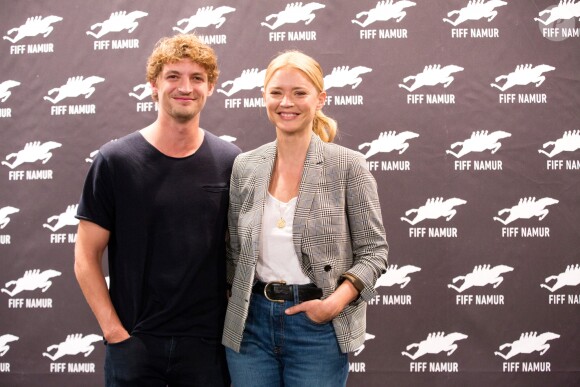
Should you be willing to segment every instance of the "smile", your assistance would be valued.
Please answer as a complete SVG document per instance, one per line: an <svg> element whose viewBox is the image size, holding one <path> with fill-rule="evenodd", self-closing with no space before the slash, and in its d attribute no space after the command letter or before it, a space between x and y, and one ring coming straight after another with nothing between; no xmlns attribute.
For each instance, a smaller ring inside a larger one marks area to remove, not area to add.
<svg viewBox="0 0 580 387"><path fill-rule="evenodd" d="M280 112L281 113L277 113L283 118L293 118L298 116L299 115L298 113Z"/></svg>
<svg viewBox="0 0 580 387"><path fill-rule="evenodd" d="M190 97L173 97L174 100L179 101L193 101L194 99Z"/></svg>

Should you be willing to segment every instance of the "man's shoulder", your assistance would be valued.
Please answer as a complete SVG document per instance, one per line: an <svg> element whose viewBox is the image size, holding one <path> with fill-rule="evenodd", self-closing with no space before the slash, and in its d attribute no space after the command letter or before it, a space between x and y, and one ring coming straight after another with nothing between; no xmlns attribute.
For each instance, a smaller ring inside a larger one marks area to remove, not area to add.
<svg viewBox="0 0 580 387"><path fill-rule="evenodd" d="M225 156L231 156L235 157L242 152L240 148L236 145L231 142L235 140L229 136L218 136L206 130L204 130L205 141L213 148Z"/></svg>
<svg viewBox="0 0 580 387"><path fill-rule="evenodd" d="M137 132L133 132L116 139L114 139L102 145L99 151L101 154L110 156L125 152L140 141L142 141L142 136Z"/></svg>

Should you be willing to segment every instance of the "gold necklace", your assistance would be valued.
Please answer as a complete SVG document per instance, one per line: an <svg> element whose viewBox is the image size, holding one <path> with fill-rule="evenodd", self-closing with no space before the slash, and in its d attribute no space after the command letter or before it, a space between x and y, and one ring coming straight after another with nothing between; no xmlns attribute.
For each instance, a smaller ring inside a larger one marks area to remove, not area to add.
<svg viewBox="0 0 580 387"><path fill-rule="evenodd" d="M282 210L282 201L275 198L278 205L280 216L276 223L276 227L280 229L284 229L287 223L284 217L287 207L290 202L284 204L284 208ZM279 161L277 156L276 158L270 183L269 189L273 189L273 182L277 182L279 176L278 165ZM300 183L299 179L297 183L296 192Z"/></svg>
<svg viewBox="0 0 580 387"><path fill-rule="evenodd" d="M276 199L278 206L280 216L276 224L276 225L279 229L283 229L286 225L286 222L283 215L285 214L286 207L284 207L284 211L282 210L282 206L280 201Z"/></svg>

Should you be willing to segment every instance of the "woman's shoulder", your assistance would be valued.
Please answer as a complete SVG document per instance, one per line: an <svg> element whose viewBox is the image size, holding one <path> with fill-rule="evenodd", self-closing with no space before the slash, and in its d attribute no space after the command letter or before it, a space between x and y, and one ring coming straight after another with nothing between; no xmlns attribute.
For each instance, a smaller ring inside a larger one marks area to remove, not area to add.
<svg viewBox="0 0 580 387"><path fill-rule="evenodd" d="M241 153L235 159L233 167L233 174L236 176L251 176L257 168L269 159L274 159L276 150L275 143L271 143L265 144L255 149Z"/></svg>
<svg viewBox="0 0 580 387"><path fill-rule="evenodd" d="M237 156L236 161L237 163L250 162L266 157L271 154L275 152L275 142L271 142L260 146L259 147L249 151L243 152Z"/></svg>
<svg viewBox="0 0 580 387"><path fill-rule="evenodd" d="M348 160L349 162L353 162L360 163L361 160L364 161L364 157L363 154L357 151L335 143L323 143L325 158L330 159L336 159L336 158Z"/></svg>

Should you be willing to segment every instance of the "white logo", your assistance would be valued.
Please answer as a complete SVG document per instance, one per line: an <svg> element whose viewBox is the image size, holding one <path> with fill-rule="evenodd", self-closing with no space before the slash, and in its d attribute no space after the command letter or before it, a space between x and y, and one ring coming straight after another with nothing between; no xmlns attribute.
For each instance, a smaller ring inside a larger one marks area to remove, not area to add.
<svg viewBox="0 0 580 387"><path fill-rule="evenodd" d="M456 153L451 150L446 150L446 153L459 158L471 152L482 152L489 149L493 155L501 146L500 139L511 137L510 133L503 131L497 131L490 133L486 130L484 131L477 131L473 132L470 138L463 141L453 143L450 147L453 149L458 146L462 146L461 150L457 153Z"/></svg>
<svg viewBox="0 0 580 387"><path fill-rule="evenodd" d="M145 84L140 84L134 87L132 92L129 93L129 96L131 96L139 100L142 100L152 95L152 88L150 84L148 83L143 83ZM135 93L139 90L142 90L140 94Z"/></svg>
<svg viewBox="0 0 580 387"><path fill-rule="evenodd" d="M91 334L84 336L81 334L69 334L65 341L58 344L49 346L46 351L42 355L54 361L66 355L75 355L80 353L84 353L84 357L88 357L92 353L95 348L92 344L102 340L102 336ZM52 356L49 352L56 349L56 351Z"/></svg>
<svg viewBox="0 0 580 387"><path fill-rule="evenodd" d="M120 11L116 12L112 12L108 20L94 24L90 28L90 30L85 33L98 39L110 32L119 32L126 29L131 34L138 26L137 18L138 19L149 15L145 12L139 11L135 11L128 13L125 11ZM100 28L99 33L91 32L97 28Z"/></svg>
<svg viewBox="0 0 580 387"><path fill-rule="evenodd" d="M5 102L11 95L10 89L14 87L18 86L22 83L12 80L8 80L3 82L0 84L0 100L1 102Z"/></svg>
<svg viewBox="0 0 580 387"><path fill-rule="evenodd" d="M89 155L89 157L85 159L85 162L89 163L93 163L93 162L95 158L99 152L98 148L97 150L92 151ZM116 137L115 139L113 139L109 142L117 141Z"/></svg>
<svg viewBox="0 0 580 387"><path fill-rule="evenodd" d="M55 104L68 97L77 97L84 94L86 100L95 92L94 84L103 82L106 79L96 76L90 76L86 78L82 76L76 76L68 79L66 84L48 91L48 96L44 96L43 98ZM59 92L55 98L48 97L55 92Z"/></svg>
<svg viewBox="0 0 580 387"><path fill-rule="evenodd" d="M416 266L410 265L406 265L399 268L398 269L398 265L389 265L385 273L379 277L374 287L377 288L383 286L387 286L400 285L400 288L404 288L411 280L411 279L408 275L412 273L417 272L421 270L421 268Z"/></svg>
<svg viewBox="0 0 580 387"><path fill-rule="evenodd" d="M93 162L95 158L99 152L98 148L97 150L95 150L90 153L88 158L85 158L85 162L89 163L93 163Z"/></svg>
<svg viewBox="0 0 580 387"><path fill-rule="evenodd" d="M478 20L484 18L489 22L495 18L498 13L495 8L502 6L507 5L507 2L499 0L490 0L486 2L483 0L469 0L467 6L459 10L455 10L448 13L447 18L457 14L458 16L455 21L445 18L442 20L456 26L468 20Z"/></svg>
<svg viewBox="0 0 580 387"><path fill-rule="evenodd" d="M580 2L575 3L575 0L560 0L557 6L539 12L538 17L533 19L545 25L549 25L557 21L562 20L566 20L576 18L580 18ZM544 20L541 17L548 13L548 17Z"/></svg>
<svg viewBox="0 0 580 387"><path fill-rule="evenodd" d="M499 211L497 217L493 217L493 219L498 221L505 225L510 223L517 219L529 219L533 217L538 217L540 221L550 212L545 207L549 205L557 204L559 201L555 199L547 197L538 200L534 197L530 197L528 198L521 198L518 204L510 208L505 208ZM509 216L504 220L499 217L505 213L509 213Z"/></svg>
<svg viewBox="0 0 580 387"><path fill-rule="evenodd" d="M226 6L221 6L214 9L212 6L199 8L196 13L190 17L179 20L173 30L183 33L187 33L199 27L207 27L214 24L216 29L221 27L226 20L226 18L222 15L233 12L237 9ZM188 24L183 28L176 27L186 22Z"/></svg>
<svg viewBox="0 0 580 387"><path fill-rule="evenodd" d="M540 287L547 288L551 293L565 286L576 286L580 284L580 264L574 265L568 265L565 271L557 275L553 275L545 278L545 282L547 283L551 281L556 280L556 281L552 287L546 284L541 284L540 283Z"/></svg>
<svg viewBox="0 0 580 387"><path fill-rule="evenodd" d="M351 84L353 90L362 82L362 80L359 75L371 72L372 69L362 66L357 66L351 69L347 66L340 67L334 67L331 73L324 77L324 86L326 90L327 90L333 87L343 87Z"/></svg>
<svg viewBox="0 0 580 387"><path fill-rule="evenodd" d="M409 7L416 6L415 2L405 0L401 0L394 3L393 0L378 1L376 6L368 11L364 11L357 14L355 19L351 22L362 27L366 27L371 24L377 21L387 21L391 19L396 19L397 24L408 14L402 10ZM366 15L366 19L362 22L356 20Z"/></svg>
<svg viewBox="0 0 580 387"><path fill-rule="evenodd" d="M465 275L455 277L452 281L454 283L463 279L463 284L459 287L450 284L446 285L460 293L469 288L475 286L480 286L493 285L493 288L497 288L503 281L501 274L513 271L514 269L506 265L497 265L492 268L490 264L475 266L472 272Z"/></svg>
<svg viewBox="0 0 580 387"><path fill-rule="evenodd" d="M58 215L55 215L48 218L46 223L43 224L43 227L49 229L54 232L65 226L75 226L79 224L79 220L75 218L76 212L77 212L78 204L73 205L68 205L66 211ZM50 222L56 221L53 227L52 225L51 227Z"/></svg>
<svg viewBox="0 0 580 387"><path fill-rule="evenodd" d="M539 335L535 332L529 332L527 333L522 333L519 339L511 343L507 343L500 346L498 351L494 352L494 354L507 360L519 354L528 354L538 350L542 356L550 347L547 341L556 339L560 337L558 334L550 332L543 333ZM507 347L511 348L505 356L501 351Z"/></svg>
<svg viewBox="0 0 580 387"><path fill-rule="evenodd" d="M2 164L7 166L12 169L26 162L31 162L42 161L43 165L49 161L52 156L51 150L61 147L62 144L53 141L49 141L41 144L40 140L33 142L26 143L24 148L16 153L12 153L6 156L6 160L16 157L15 161L11 164L7 161L2 161Z"/></svg>
<svg viewBox="0 0 580 387"><path fill-rule="evenodd" d="M266 70L258 70L258 68L253 68L251 69L246 69L242 71L241 75L233 80L229 80L221 84L222 89L217 89L217 92L224 94L228 97L242 90L251 90L255 88L261 88L264 83L264 79ZM224 90L223 88L230 85L232 86L228 91Z"/></svg>
<svg viewBox="0 0 580 387"><path fill-rule="evenodd" d="M564 151L571 152L575 151L580 149L580 130L576 130L572 131L565 131L563 137L558 139L554 141L549 141L543 144L543 149L549 146L553 146L552 150L548 154L548 152L542 149L537 151L546 155L550 158Z"/></svg>
<svg viewBox="0 0 580 387"><path fill-rule="evenodd" d="M34 269L32 270L27 270L22 277L17 280L13 280L6 283L4 288L0 290L2 292L7 294L11 297L23 291L32 291L38 289L42 289L42 292L46 292L52 284L50 279L61 275L61 273L55 270L50 269L42 272L38 269ZM8 287L14 285L13 291L9 291Z"/></svg>
<svg viewBox="0 0 580 387"><path fill-rule="evenodd" d="M370 147L364 157L368 158L380 152L387 153L396 150L401 154L407 150L409 146L407 140L419 137L419 134L409 131L405 131L398 133L395 131L381 132L378 139L359 145L358 149L360 150L366 147Z"/></svg>
<svg viewBox="0 0 580 387"><path fill-rule="evenodd" d="M364 350L365 346L365 345L364 343L353 352L354 356L357 356ZM375 338L375 335L369 334L370 333L365 333L365 342L366 344L366 341L371 340Z"/></svg>
<svg viewBox="0 0 580 387"><path fill-rule="evenodd" d="M7 343L13 342L19 340L19 337L16 336L11 334L7 334L0 336L0 357L4 356L8 351L11 347Z"/></svg>
<svg viewBox="0 0 580 387"><path fill-rule="evenodd" d="M273 30L286 23L296 23L302 21L304 21L307 26L315 17L314 11L320 9L325 8L325 5L319 3L313 2L305 4L301 2L296 2L287 4L285 9L276 14L270 14L264 19L268 21L275 17L276 21L271 25L265 22L260 24Z"/></svg>
<svg viewBox="0 0 580 387"><path fill-rule="evenodd" d="M232 143L236 141L237 139L237 138L232 136L226 135L223 135L219 136L219 138L225 141Z"/></svg>
<svg viewBox="0 0 580 387"><path fill-rule="evenodd" d="M414 225L425 219L436 219L441 217L445 217L447 222L454 217L457 211L453 207L468 203L464 200L459 198L452 198L444 200L441 196L437 198L433 198L427 199L426 204L416 209L411 209L406 211L405 215L408 216L413 213L417 214L413 220L410 220L405 217L401 217L401 220Z"/></svg>
<svg viewBox="0 0 580 387"><path fill-rule="evenodd" d="M454 342L468 338L467 335L457 332L450 333L446 335L444 332L434 332L428 334L427 338L419 343L414 343L407 346L406 349L408 351L413 348L417 348L417 351L413 355L405 351L402 352L402 355L407 356L413 360L414 360L426 354L436 354L442 352L446 352L449 357L459 346Z"/></svg>
<svg viewBox="0 0 580 387"><path fill-rule="evenodd" d="M17 28L10 29L7 33L8 34L2 38L8 40L13 43L18 41L25 37L32 37L43 34L43 37L47 37L53 30L52 24L63 20L63 18L56 16L51 15L44 18L40 16L32 17L28 18L24 24ZM17 34L12 38L8 36L14 32Z"/></svg>
<svg viewBox="0 0 580 387"><path fill-rule="evenodd" d="M495 78L495 83L505 79L506 80L503 86L499 86L498 84L492 83L491 86L496 88L503 92L504 91L516 85L526 85L532 83L534 83L537 88L545 81L545 76L541 75L546 72L555 70L555 67L543 64L534 67L530 64L525 65L523 64L517 66L515 70L507 75L501 75Z"/></svg>
<svg viewBox="0 0 580 387"><path fill-rule="evenodd" d="M14 207L9 206L5 206L7 207L0 208L0 229L4 229L10 221L11 220L9 216L20 211L19 209Z"/></svg>
<svg viewBox="0 0 580 387"><path fill-rule="evenodd" d="M423 72L415 75L408 76L403 79L403 84L399 84L399 87L407 90L411 92L423 86L433 86L441 83L446 88L453 82L454 78L451 74L465 70L462 67L454 65L449 65L442 67L438 64L432 65L425 66ZM414 80L413 84L409 87L404 84L411 80Z"/></svg>

